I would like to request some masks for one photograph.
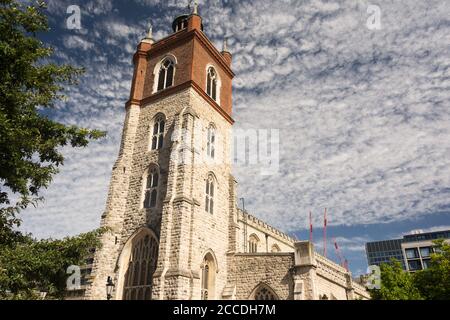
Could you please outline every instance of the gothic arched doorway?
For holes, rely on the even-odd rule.
[[[215,300],[215,281],[217,270],[217,266],[215,257],[213,251],[209,251],[204,257],[201,267],[201,300]]]
[[[155,235],[151,230],[145,228],[136,233],[125,245],[120,258],[121,271],[119,280],[121,285],[118,289],[118,297],[124,300],[151,300],[153,273],[155,272],[159,245]]]

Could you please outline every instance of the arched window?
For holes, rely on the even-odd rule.
[[[281,251],[280,247],[276,244],[273,244],[271,250],[272,253],[276,253],[281,252]]]
[[[217,267],[216,267],[214,259],[210,252],[204,258],[201,268],[202,269],[201,288],[201,300],[214,300],[215,284],[215,275],[217,271]]]
[[[207,180],[206,183],[206,187],[205,206],[205,211],[211,214],[215,213],[214,212],[214,187],[215,189],[214,181],[214,177],[211,175],[209,175]]]
[[[157,167],[152,167],[154,168],[151,168],[146,178],[145,190],[144,207],[145,208],[152,208],[156,207],[157,201],[158,192],[159,178],[159,173]]]
[[[276,300],[274,295],[273,294],[268,288],[264,287],[261,287],[255,294],[255,300]]]
[[[210,158],[214,159],[215,155],[215,148],[216,132],[214,126],[211,124],[208,129],[207,138],[207,154]]]
[[[279,300],[278,296],[275,293],[271,288],[264,284],[260,284],[254,291],[253,298],[254,300],[258,300],[262,301],[267,300]]]
[[[208,288],[209,282],[210,270],[209,266],[205,260],[204,265],[202,271],[202,292],[201,297],[202,295],[202,300],[208,300]]]
[[[166,58],[161,64],[160,69],[158,75],[158,84],[157,91],[160,91],[170,87],[173,85],[175,66],[175,65],[172,59],[168,58]]]
[[[162,148],[163,146],[164,140],[165,120],[164,116],[163,115],[159,115],[159,116],[155,118],[152,137],[151,150],[158,150]]]
[[[257,253],[258,247],[259,239],[256,235],[252,234],[249,238],[248,245],[249,243],[249,253]]]
[[[152,282],[153,273],[156,269],[156,265],[158,252],[158,244],[156,238],[151,234],[142,231],[142,235],[136,237],[132,240],[131,249],[131,253],[127,265],[124,281],[123,300],[151,300]]]
[[[207,93],[213,100],[217,101],[217,95],[218,77],[216,72],[214,68],[210,66],[207,72]]]
[[[186,28],[187,28],[187,23],[188,25],[187,19],[180,19],[177,23],[175,28],[175,32],[177,32]]]

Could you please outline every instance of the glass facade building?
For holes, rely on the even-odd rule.
[[[401,244],[403,239],[395,239],[391,240],[388,240],[366,243],[366,250],[368,265],[379,265],[382,263],[386,263],[390,262],[392,258],[396,259],[401,262],[404,267],[404,261],[402,249]]]
[[[431,255],[434,251],[433,246],[433,240],[443,239],[450,240],[450,230],[446,231],[443,231],[424,233],[417,232],[417,233],[405,235],[402,239],[395,239],[366,243],[366,252],[368,265],[378,265],[390,262],[392,258],[394,258],[401,262],[404,269],[405,270],[412,272],[428,268],[431,259]]]

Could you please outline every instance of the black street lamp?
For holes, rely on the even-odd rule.
[[[107,299],[107,300],[111,300],[112,296],[112,292],[113,292],[115,286],[113,282],[111,277],[109,276],[108,276],[106,285]]]

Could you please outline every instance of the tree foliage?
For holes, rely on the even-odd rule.
[[[413,281],[413,276],[409,273],[404,271],[401,264],[398,260],[393,259],[390,263],[385,263],[380,265],[381,273],[381,288],[378,290],[372,290],[371,293],[373,299],[378,300],[423,300]]]
[[[53,49],[45,45],[38,37],[49,30],[48,20],[45,11],[46,7],[43,1],[0,0],[0,298],[26,299],[35,297],[36,292],[43,290],[48,292],[52,298],[61,298],[65,289],[66,270],[69,265],[83,265],[89,248],[98,246],[98,236],[101,230],[62,240],[35,240],[29,235],[24,235],[17,229],[21,221],[17,214],[30,205],[34,205],[41,199],[40,190],[49,186],[53,177],[64,162],[61,146],[85,147],[90,141],[104,136],[103,132],[72,126],[68,126],[53,120],[48,115],[57,103],[65,101],[64,87],[77,84],[77,79],[85,70],[68,65],[59,65],[53,62]]]
[[[103,132],[58,123],[45,115],[45,111],[54,108],[56,102],[64,99],[64,86],[77,84],[77,77],[84,71],[69,65],[59,65],[52,62],[53,50],[38,39],[40,33],[49,31],[48,21],[45,12],[45,2],[39,1],[34,3],[14,0],[0,0],[0,217],[0,228],[10,229],[11,225],[17,225],[20,221],[15,218],[18,209],[22,209],[39,199],[39,190],[47,187],[65,160],[59,148],[68,145],[75,147],[85,147],[91,139],[97,139],[103,136]],[[11,205],[13,194],[20,199],[18,203]]]
[[[418,271],[412,274],[404,270],[400,262],[396,260],[392,260],[391,264],[383,264],[380,266],[381,272],[381,290],[371,290],[372,298],[376,300],[450,300],[450,245],[443,240],[439,240],[434,243],[435,252],[431,256],[431,261],[427,269]]]
[[[39,292],[43,291],[47,292],[50,299],[59,299],[63,298],[66,288],[66,281],[69,275],[66,272],[68,267],[72,265],[81,266],[85,264],[91,248],[98,248],[100,244],[99,237],[105,230],[101,229],[74,237],[69,237],[62,240],[36,240],[31,238],[31,236],[23,236],[20,242],[10,246],[0,246],[0,299],[37,299]]]
[[[435,244],[436,253],[431,255],[431,261],[429,266],[427,269],[419,271],[414,274],[414,281],[422,296],[429,300],[450,300],[450,244],[445,243],[443,240],[438,240]]]

